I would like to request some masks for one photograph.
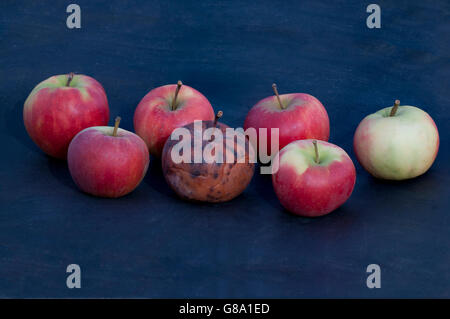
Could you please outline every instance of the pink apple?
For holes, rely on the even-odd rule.
[[[434,121],[425,111],[413,106],[400,106],[400,101],[396,100],[393,107],[384,108],[364,118],[359,125],[354,135],[354,149],[359,162],[369,173],[378,178],[392,180],[402,180],[416,177],[426,172],[434,162],[439,148],[439,134]]]
[[[279,128],[279,150],[294,140],[309,139],[315,139],[328,141],[330,132],[328,115],[324,107],[318,99],[308,94],[300,93],[285,94],[279,95],[275,84],[273,84],[275,95],[266,98],[258,102],[248,113],[244,123],[244,129],[255,128],[258,134],[258,142],[260,138],[259,131],[260,128],[267,128],[267,144],[268,155],[270,155],[271,145],[271,139],[270,128]]]
[[[46,153],[51,156],[62,159],[66,158],[69,144],[74,136],[82,130],[88,127],[102,125],[107,125],[109,118],[109,109],[106,94],[101,84],[89,76],[72,73],[68,75],[59,75],[50,77],[36,86],[25,101],[23,112],[24,124],[29,135],[36,144]]]
[[[160,158],[165,142],[175,128],[181,127],[196,120],[212,121],[215,117],[214,111],[209,101],[198,91],[186,85],[182,85],[180,80],[177,85],[167,85],[156,88],[150,91],[140,102],[134,114],[134,127],[136,132],[146,143],[151,154]]]
[[[68,164],[71,175],[74,181],[81,190],[92,195],[103,197],[119,197],[127,194],[134,190],[139,184],[145,175],[149,164],[149,157],[148,150],[143,140],[134,133],[118,128],[120,118],[117,118],[115,127],[101,126],[88,128],[77,134],[70,144],[68,152]]]
[[[314,217],[328,214],[340,206],[350,197],[356,181],[356,172],[352,161],[345,151],[336,145],[324,141],[307,139],[291,142],[280,151],[274,158],[274,162],[279,164],[279,168],[272,176],[273,187],[280,202],[287,210],[295,214],[308,217]]]

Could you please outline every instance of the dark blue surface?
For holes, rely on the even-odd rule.
[[[449,137],[450,5],[449,1],[377,1],[382,10],[382,29],[366,28],[366,6],[371,2],[329,1],[168,1],[76,1],[82,8],[82,30],[69,30],[65,26],[67,1],[3,1],[0,5],[0,134],[2,145],[0,162],[0,297],[450,297]],[[124,198],[113,200],[90,197],[78,191],[72,181],[65,163],[48,158],[28,138],[22,122],[23,103],[34,85],[50,76],[71,71],[91,75],[102,83],[108,95],[112,119],[120,114],[123,128],[132,130],[132,115],[139,101],[151,88],[180,80],[204,93],[216,109],[224,109],[223,121],[231,126],[242,126],[246,113],[260,99],[272,94],[271,83],[277,82],[280,92],[307,92],[319,98],[328,110],[331,123],[331,142],[342,146],[354,160],[357,168],[357,182],[353,195],[345,205],[330,215],[315,219],[298,218],[283,211],[274,194],[269,176],[256,175],[245,193],[231,202],[218,205],[197,205],[178,200],[165,183],[158,161],[153,159],[147,176],[137,190]],[[425,176],[401,183],[383,182],[371,178],[356,161],[352,148],[352,137],[357,125],[364,116],[392,103],[397,98],[404,103],[421,107],[433,117],[440,131],[441,147],[435,163]],[[66,266],[72,263],[80,264],[82,272],[82,289],[66,288]],[[382,289],[366,288],[366,266],[373,263],[380,264],[382,272]]]

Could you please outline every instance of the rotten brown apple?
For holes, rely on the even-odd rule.
[[[181,198],[192,201],[211,202],[223,202],[231,200],[241,194],[246,188],[250,182],[254,173],[254,150],[246,137],[242,135],[238,137],[230,127],[217,121],[223,113],[219,111],[214,121],[196,121],[186,125],[182,129],[185,133],[182,138],[176,139],[175,131],[167,140],[164,147],[162,157],[162,166],[165,179],[170,186]],[[185,144],[186,148],[180,148],[179,143],[184,139]]]

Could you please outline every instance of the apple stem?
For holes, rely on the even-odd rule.
[[[223,113],[222,111],[218,111],[215,117],[213,125],[214,129],[218,128],[216,127],[218,119],[222,117]],[[209,141],[210,142],[214,141],[213,140],[213,136],[212,135]]]
[[[277,98],[279,105],[282,110],[284,109],[284,107],[282,103],[277,89],[277,85],[274,83],[273,82],[272,87],[274,92]]]
[[[113,132],[112,136],[115,137],[117,136],[117,133],[121,119],[120,115],[119,117],[118,115],[115,119],[115,123]]]
[[[315,152],[315,163],[319,164],[319,155],[317,142],[318,141],[314,140],[312,142],[314,146]]]
[[[176,103],[177,97],[181,88],[182,84],[183,85],[182,81],[179,80],[177,83],[177,87],[175,92],[174,99],[172,101],[171,109],[174,110],[176,109]]]
[[[69,87],[72,80],[74,76],[74,73],[72,72],[71,71],[68,75],[66,86]]]
[[[218,120],[219,119],[223,116],[223,111],[218,111],[215,117],[214,124],[214,126],[215,128]]]
[[[394,106],[391,109],[390,115],[389,115],[390,117],[395,116],[396,113],[400,104],[400,101],[399,100],[395,100]]]

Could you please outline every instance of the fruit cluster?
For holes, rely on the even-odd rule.
[[[204,161],[178,162],[173,160],[171,152],[176,145],[169,137],[175,129],[183,127],[194,138],[194,121],[201,120],[202,129],[210,128],[224,132],[230,127],[217,121],[222,115],[221,110],[216,115],[208,99],[198,91],[179,82],[175,85],[166,85],[153,89],[141,100],[134,113],[134,126],[136,134],[119,128],[120,117],[116,118],[114,127],[107,126],[109,119],[109,109],[106,94],[101,84],[90,76],[70,74],[53,76],[37,85],[30,94],[24,104],[23,117],[26,129],[33,141],[48,155],[67,160],[71,176],[78,187],[85,192],[100,197],[120,197],[133,191],[145,176],[151,155],[161,159],[164,175],[171,188],[182,198],[194,201],[223,202],[233,199],[246,189],[254,173],[254,165],[247,151],[242,161],[235,158],[234,162]],[[259,135],[260,129],[278,129],[278,142],[268,136],[265,150],[277,166],[272,175],[273,188],[282,205],[293,214],[314,217],[329,213],[341,205],[351,196],[356,180],[356,172],[352,160],[343,149],[328,142],[330,131],[328,114],[319,100],[308,94],[297,93],[280,95],[274,83],[273,88],[275,94],[260,101],[249,111],[244,123],[244,129],[254,128]],[[359,125],[354,136],[354,149],[358,160],[367,171],[377,178],[396,180],[409,179],[425,173],[433,163],[439,149],[439,133],[433,120],[425,111],[413,106],[400,106],[398,99],[394,104],[364,118]],[[231,141],[234,154],[247,150],[255,152],[263,151],[246,139],[244,146]],[[225,139],[210,139],[210,143],[227,148],[231,144]],[[280,146],[271,154],[275,142]]]

